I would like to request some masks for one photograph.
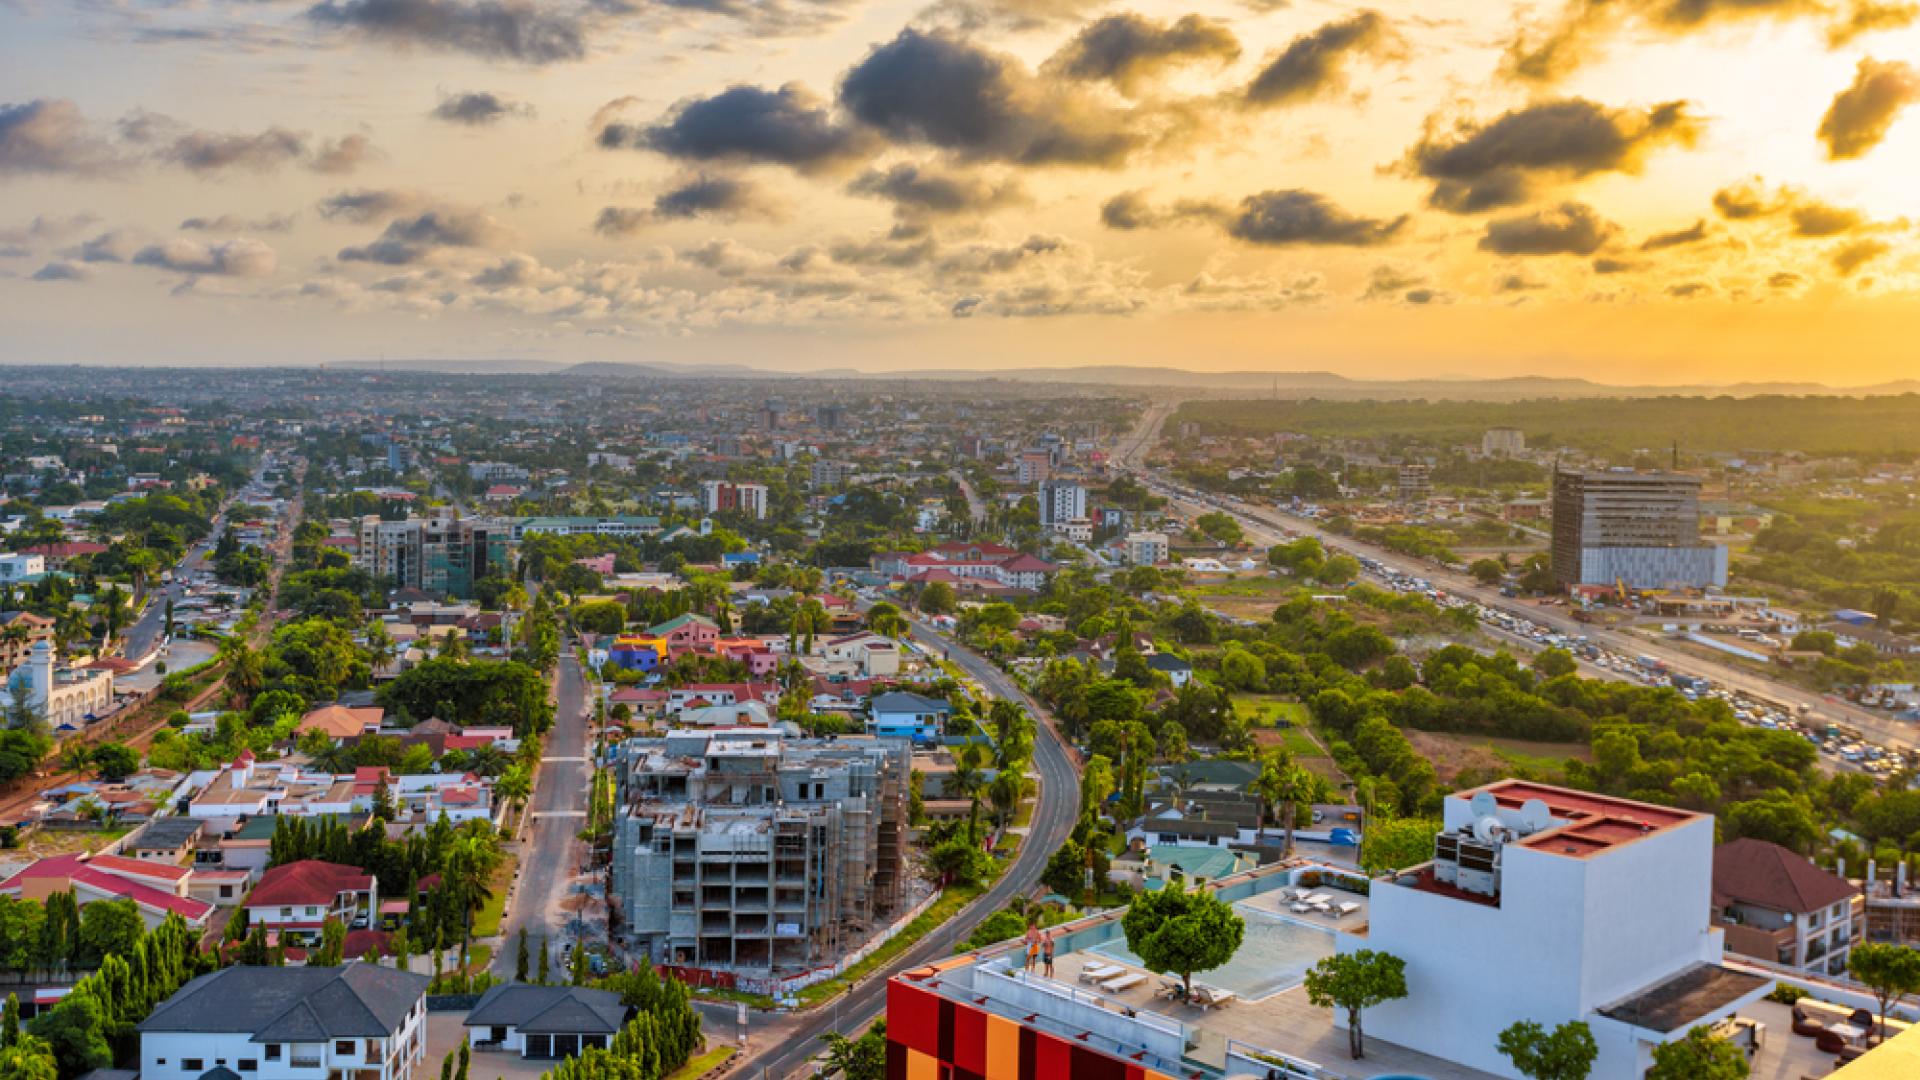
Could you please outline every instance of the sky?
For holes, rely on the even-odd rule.
[[[1920,317],[1920,3],[1903,0],[1386,0],[1367,6],[1311,0],[910,0],[0,0],[0,362],[276,364],[386,358],[515,358],[737,364],[792,371],[1160,365],[1197,370],[1335,371],[1358,378],[1548,375],[1655,384],[1804,380],[1854,386],[1920,375],[1912,332]]]

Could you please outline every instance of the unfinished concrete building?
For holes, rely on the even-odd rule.
[[[613,891],[629,942],[657,962],[748,974],[788,973],[830,962],[853,948],[903,906],[911,746],[907,740],[870,738],[788,739],[776,731],[759,729],[675,730],[663,737],[628,740],[618,751],[621,808],[615,821]]]

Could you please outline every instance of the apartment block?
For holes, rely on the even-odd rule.
[[[709,480],[702,483],[702,505],[705,512],[710,514],[731,512],[757,519],[764,519],[768,514],[767,486],[759,484]]]
[[[387,521],[371,515],[360,520],[357,530],[358,545],[354,565],[368,572],[391,580],[396,588],[410,588],[461,598],[471,597],[476,582],[490,575],[511,573],[515,525],[509,521],[479,518],[432,517]]]
[[[842,737],[831,740],[789,739],[767,728],[670,731],[665,737],[628,740],[616,753],[621,809],[616,820],[612,891],[632,945],[660,963],[747,974],[796,971],[843,956],[903,906],[911,744],[905,739]]]
[[[1609,470],[1580,472],[1564,471],[1555,474],[1553,499],[1552,566],[1557,581],[1562,587],[1623,585],[1633,589],[1692,588],[1726,585],[1729,555],[1724,547],[1699,540],[1699,478],[1674,473]]]

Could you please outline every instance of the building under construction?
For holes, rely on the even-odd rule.
[[[751,974],[789,973],[832,961],[855,947],[903,906],[911,746],[907,740],[867,738],[791,739],[772,729],[673,730],[663,738],[629,739],[617,752],[620,806],[615,822],[612,893],[628,940],[656,962]]]

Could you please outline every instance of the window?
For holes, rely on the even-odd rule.
[[[195,1058],[183,1058],[181,1062],[181,1068],[188,1072],[197,1072],[202,1071],[204,1063],[203,1059]]]
[[[221,885],[219,893],[221,898],[231,898],[233,894],[232,885]]]
[[[334,1045],[334,1051],[336,1055],[352,1057],[356,1046],[352,1040],[337,1040]]]
[[[280,915],[283,919],[292,917],[292,909],[289,907],[280,907]]]
[[[245,1073],[258,1071],[258,1061],[255,1059],[240,1059],[237,1063],[237,1068],[239,1072]]]
[[[283,1050],[279,1044],[269,1044],[265,1046],[264,1056],[267,1061],[279,1061]]]

